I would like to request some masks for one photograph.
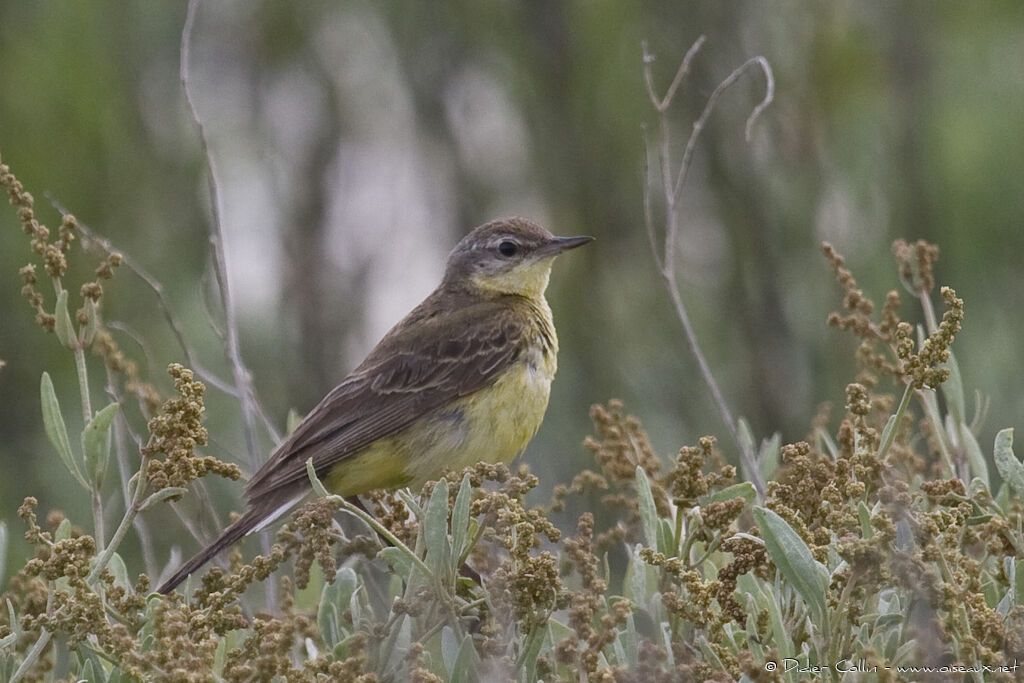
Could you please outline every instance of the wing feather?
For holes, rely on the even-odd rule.
[[[484,388],[492,378],[517,359],[531,332],[530,317],[523,315],[514,301],[473,301],[441,315],[427,315],[423,309],[431,310],[430,298],[390,332],[359,367],[323,399],[250,480],[245,496],[251,503],[306,479],[305,462],[310,457],[319,476],[324,476],[334,465],[380,439],[397,433],[418,418],[454,400]]]

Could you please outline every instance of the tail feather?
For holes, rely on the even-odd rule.
[[[162,584],[156,591],[161,594],[168,594],[193,573],[224,549],[238,541],[258,526],[267,516],[265,511],[260,509],[251,509],[239,519],[225,529],[217,539],[190,559],[171,577]]]

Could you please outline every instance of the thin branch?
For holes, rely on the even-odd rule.
[[[699,137],[720,96],[750,68],[759,67],[766,76],[766,94],[747,119],[746,132],[748,141],[752,125],[774,97],[774,79],[770,65],[762,56],[751,58],[728,75],[714,90],[708,99],[688,138],[677,172],[673,179],[669,121],[667,113],[682,83],[690,69],[690,64],[705,42],[703,35],[687,51],[665,96],[659,98],[654,86],[651,65],[654,59],[643,45],[643,74],[650,99],[659,116],[661,176],[662,189],[666,206],[664,248],[662,253],[658,252],[653,216],[650,204],[649,151],[645,133],[645,184],[644,205],[645,225],[657,265],[681,323],[691,352],[696,360],[703,378],[721,415],[737,446],[745,469],[760,497],[764,499],[765,489],[751,444],[747,444],[740,436],[738,425],[729,408],[701,348],[680,293],[675,273],[675,256],[678,233],[678,217],[677,206]]]
[[[214,257],[214,267],[225,317],[226,331],[226,355],[232,368],[237,397],[241,405],[243,420],[243,429],[246,441],[250,466],[255,469],[260,461],[258,454],[254,428],[255,414],[251,384],[251,374],[245,366],[241,356],[236,312],[233,304],[221,217],[216,167],[204,126],[198,115],[190,86],[191,36],[199,0],[190,0],[181,40],[180,78],[190,116],[199,134],[200,142],[208,167],[208,185],[211,201],[211,234],[210,239]]]
[[[643,203],[646,232],[653,257],[659,271],[664,271],[664,266],[658,249],[656,232],[654,225],[650,185],[650,149],[646,125],[641,125],[644,146],[643,169]]]
[[[649,68],[645,68],[644,73],[646,85],[653,104],[659,112],[664,112],[669,108],[677,90],[689,72],[691,62],[706,41],[706,37],[702,34],[691,46],[682,60],[673,80],[664,97],[660,99],[656,96],[653,81],[653,77]],[[644,62],[646,66],[654,62],[654,57],[647,52],[646,43],[643,44]]]
[[[745,130],[749,142],[751,127],[762,111],[770,104],[774,97],[774,78],[770,65],[764,57],[758,56],[750,59],[734,70],[717,86],[709,97],[700,116],[693,125],[693,129],[686,145],[673,191],[673,204],[680,197],[685,178],[690,165],[697,141],[720,96],[748,70],[755,66],[760,67],[765,75],[766,81],[766,89],[764,98],[754,109],[747,120]]]
[[[180,78],[191,118],[199,134],[200,142],[209,168],[208,183],[211,200],[211,245],[213,249],[215,271],[225,318],[226,338],[225,351],[232,369],[243,419],[243,426],[250,467],[254,472],[262,460],[258,455],[254,428],[255,414],[251,375],[242,360],[239,340],[237,320],[231,294],[223,228],[220,216],[216,166],[203,125],[198,115],[189,84],[191,34],[200,0],[189,0],[186,19],[181,39]],[[273,612],[277,604],[276,584],[270,581],[267,586],[267,607]],[[270,553],[270,537],[265,529],[260,535],[263,552]]]

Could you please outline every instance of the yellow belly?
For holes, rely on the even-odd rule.
[[[394,436],[379,440],[366,449],[342,461],[331,470],[325,481],[327,488],[342,496],[356,495],[372,489],[408,486],[417,488],[427,481],[439,478],[445,469],[459,470],[482,461],[494,463],[509,462],[521,452],[536,433],[544,417],[557,362],[553,352],[545,354],[538,350],[528,353],[500,376],[494,384],[418,420]]]

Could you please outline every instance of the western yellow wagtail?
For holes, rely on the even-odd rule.
[[[449,256],[441,285],[389,332],[354,371],[337,386],[311,412],[250,479],[245,492],[248,511],[157,589],[167,594],[212,557],[247,534],[267,526],[299,502],[311,490],[306,468],[308,458],[328,489],[345,498],[376,489],[418,486],[439,477],[446,468],[457,470],[481,461],[508,462],[521,452],[540,427],[548,402],[551,383],[556,372],[558,344],[551,311],[544,295],[555,256],[593,240],[589,237],[557,237],[536,223],[520,218],[507,218],[479,226],[459,242]]]

